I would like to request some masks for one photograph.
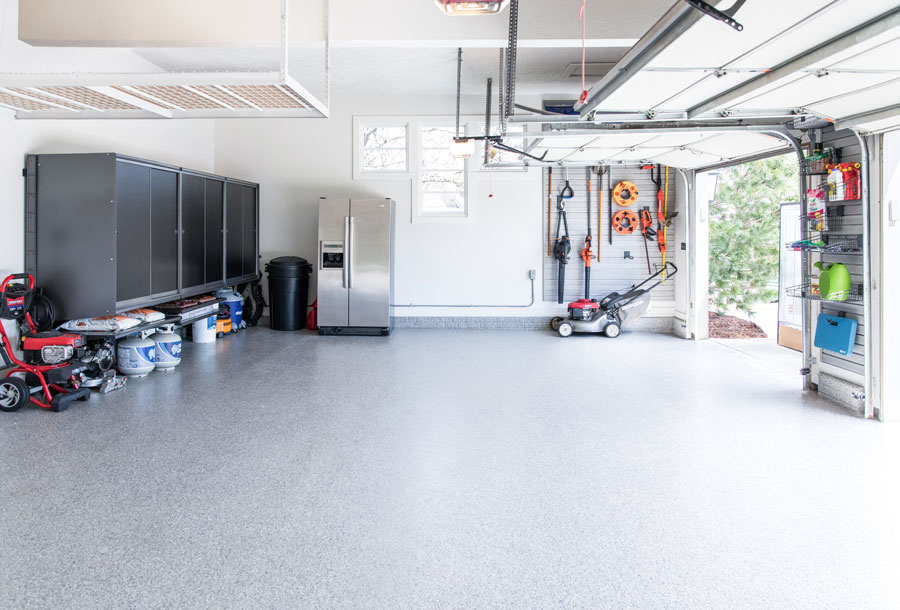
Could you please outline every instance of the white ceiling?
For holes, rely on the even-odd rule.
[[[330,86],[331,98],[389,92],[406,96],[452,96],[456,89],[456,46],[463,47],[462,94],[472,101],[482,96],[488,76],[498,87],[499,49],[506,44],[508,13],[492,17],[454,18],[441,15],[430,0],[394,0],[388,3],[365,0],[331,0],[331,44]],[[604,111],[686,111],[716,95],[759,76],[780,63],[898,5],[891,0],[803,0],[751,0],[736,15],[745,27],[740,33],[710,18],[703,18],[598,107]],[[276,40],[227,44],[202,44],[181,30],[162,43],[133,33],[134,41],[111,33],[101,48],[32,46],[17,40],[18,0],[0,0],[0,78],[17,73],[48,74],[90,70],[106,73],[200,73],[278,71],[280,56]],[[899,28],[856,43],[854,47],[721,105],[711,115],[724,111],[760,113],[770,109],[804,108],[839,120],[871,108],[900,103]],[[657,161],[683,167],[697,167],[787,146],[782,140],[762,133],[728,133],[712,130],[670,134],[610,133],[544,139],[535,152],[555,161]],[[564,75],[568,66],[581,60],[581,28],[578,16],[581,0],[521,0],[516,93],[528,99],[574,99],[582,89],[580,79]],[[672,6],[682,6],[682,0],[587,0],[586,61],[613,64]],[[323,44],[294,43],[290,49],[290,74],[322,99],[325,81]],[[83,0],[74,15],[83,20],[102,0]],[[222,0],[234,12],[248,5],[236,0]],[[879,117],[872,126],[894,125],[891,118]],[[67,0],[36,0],[43,6]],[[60,38],[64,25],[47,36]],[[727,7],[731,0],[721,0],[719,8]],[[595,75],[587,80],[588,87],[598,80]],[[227,24],[216,29],[227,34]]]
[[[366,0],[331,0],[331,53],[330,83],[332,95],[391,91],[406,95],[453,95],[456,84],[456,46],[464,48],[463,95],[483,95],[486,77],[497,78],[499,49],[507,43],[508,14],[474,18],[447,17],[441,14],[430,0],[393,0],[389,3]],[[278,70],[279,58],[278,40],[223,44],[193,44],[180,29],[173,32],[168,43],[138,39],[128,43],[127,36],[163,38],[159,25],[136,28],[130,22],[122,25],[128,33],[110,33],[106,40],[94,42],[104,48],[35,46],[18,41],[18,0],[0,0],[0,72],[132,72],[235,71]],[[517,92],[558,98],[576,96],[581,90],[580,79],[562,75],[568,64],[581,61],[580,0],[556,0],[549,2],[522,0],[519,11],[519,42]],[[586,56],[589,62],[614,63],[670,5],[673,0],[633,0],[627,3],[602,1],[587,3]],[[304,67],[321,65],[322,52],[295,45],[290,52],[292,73],[311,90],[323,71],[310,71]],[[94,5],[100,11],[104,0],[82,0],[75,11],[69,0],[39,0],[33,3],[46,11],[59,2],[71,21],[91,19]],[[64,44],[66,22],[62,18],[57,26],[40,32],[55,44]],[[73,39],[84,38],[76,23],[69,24]],[[101,28],[91,38],[106,36]],[[279,0],[263,0],[266,5],[277,4]],[[217,30],[228,31],[217,24]]]

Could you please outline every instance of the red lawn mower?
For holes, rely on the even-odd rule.
[[[57,412],[66,410],[74,401],[84,401],[90,398],[90,388],[78,387],[88,364],[72,360],[83,355],[85,350],[83,336],[76,334],[67,334],[54,331],[39,332],[30,313],[34,296],[35,278],[29,274],[14,274],[5,278],[0,286],[0,319],[15,320],[19,324],[24,361],[17,358],[4,326],[0,324],[1,353],[5,366],[13,366],[0,381],[0,411],[16,411],[30,401],[37,406]]]

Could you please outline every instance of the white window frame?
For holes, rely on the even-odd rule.
[[[480,172],[495,172],[509,174],[527,173],[530,167],[523,163],[521,167],[495,167],[483,164],[485,142],[479,142],[475,145],[478,157],[474,170]],[[471,125],[469,133],[477,133],[481,135],[484,121],[483,120]],[[525,124],[511,123],[510,125],[522,126],[522,132],[528,131]],[[527,148],[527,140],[524,140],[524,147]],[[493,132],[497,125],[492,125]]]
[[[412,122],[401,118],[391,117],[363,116],[354,116],[353,121],[353,176],[354,180],[377,179],[409,179],[413,173],[413,164],[415,160],[413,141],[415,135]],[[406,169],[400,170],[364,170],[363,157],[365,152],[362,140],[363,136],[363,130],[367,127],[403,127],[406,131]]]
[[[417,223],[424,223],[435,222],[442,223],[465,222],[472,222],[474,218],[471,172],[472,168],[471,163],[476,154],[464,160],[463,167],[465,179],[464,204],[464,210],[463,214],[453,213],[424,213],[424,187],[422,179],[423,170],[422,130],[427,127],[455,125],[455,117],[428,117],[413,121],[415,160],[416,165],[412,177],[413,183],[412,222]]]
[[[498,168],[482,167],[483,146],[481,141],[476,141],[473,155],[465,161],[466,184],[465,199],[465,214],[446,214],[423,213],[423,188],[421,180],[422,165],[421,132],[423,126],[436,125],[455,125],[455,115],[423,116],[389,116],[364,115],[353,117],[353,180],[394,180],[409,181],[411,201],[410,208],[410,223],[470,223],[476,221],[479,181],[474,178],[487,172],[494,172],[496,180],[502,175],[503,180],[525,180],[534,166],[525,166],[521,168]],[[392,170],[361,171],[363,157],[362,140],[362,129],[370,126],[387,127],[405,126],[407,130],[407,171]],[[481,135],[483,117],[468,115],[460,118],[467,136]]]

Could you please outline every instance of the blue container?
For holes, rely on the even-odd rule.
[[[858,322],[851,318],[841,317],[824,314],[818,314],[814,345],[822,349],[844,355],[852,353],[857,332]]]
[[[218,298],[225,298],[225,304],[229,306],[232,329],[232,333],[241,328],[242,318],[242,308],[244,300],[242,295],[230,289],[223,289],[216,292],[215,295]]]

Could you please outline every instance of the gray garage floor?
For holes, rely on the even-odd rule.
[[[0,417],[0,608],[900,608],[899,428],[854,418],[799,390],[799,378],[714,342],[697,343],[637,332],[612,341],[595,335],[561,339],[549,332],[397,331],[391,338],[336,338],[254,329],[209,346],[185,344],[185,364],[175,372],[152,376],[59,415],[31,409]]]

